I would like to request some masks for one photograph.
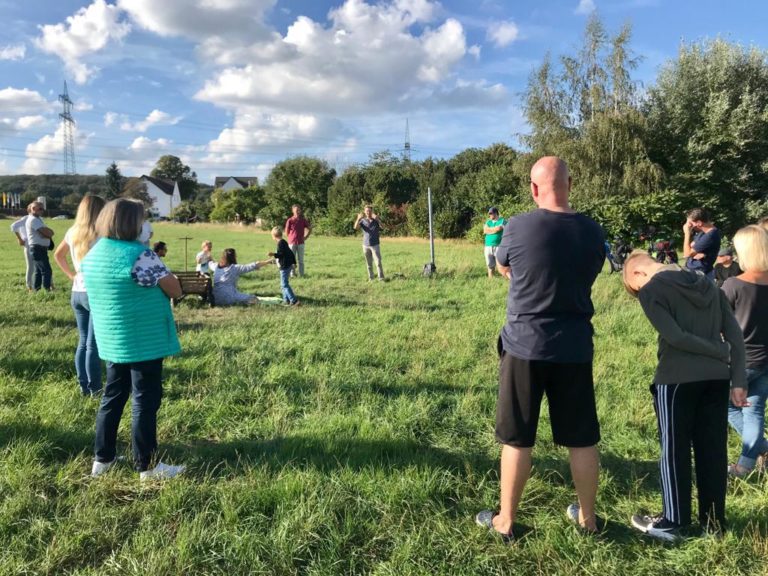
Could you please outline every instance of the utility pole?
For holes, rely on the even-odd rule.
[[[74,145],[74,134],[73,134],[75,122],[71,113],[73,103],[69,97],[66,80],[63,93],[58,96],[58,100],[62,103],[63,110],[59,115],[62,121],[62,129],[64,144],[63,150],[64,154],[64,173],[70,175],[76,174],[75,148]]]
[[[411,147],[409,127],[409,122],[406,118],[405,138],[403,152],[403,159],[406,163],[410,163],[411,159]]]

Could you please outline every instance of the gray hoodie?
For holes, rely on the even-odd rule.
[[[731,381],[731,387],[746,388],[746,370],[743,334],[724,295],[713,282],[701,274],[683,269],[676,265],[668,265],[657,272],[639,292],[638,297],[644,312],[658,333],[658,364],[654,381],[658,385],[723,379]]]

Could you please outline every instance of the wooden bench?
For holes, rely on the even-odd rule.
[[[207,304],[212,307],[215,305],[212,287],[212,280],[210,276],[193,271],[194,272],[176,272],[175,274],[180,281],[182,292],[182,296],[171,301],[174,307],[188,295],[199,295],[202,302]]]

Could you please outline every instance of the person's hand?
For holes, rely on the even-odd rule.
[[[730,394],[730,399],[733,406],[738,407],[748,407],[751,405],[747,398],[747,390],[744,388],[732,388]]]
[[[693,227],[693,223],[690,219],[686,219],[686,221],[683,226],[683,230],[684,234],[690,234],[691,231]]]
[[[270,257],[274,257],[275,255],[275,253],[273,252],[269,252],[266,254]]]
[[[357,218],[358,221],[364,218],[364,214],[362,213],[358,213]]]

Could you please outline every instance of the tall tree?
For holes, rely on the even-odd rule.
[[[112,162],[106,171],[106,186],[107,190],[106,195],[107,201],[116,198],[121,194],[123,186],[123,177],[116,163]]]
[[[270,224],[281,224],[291,213],[291,204],[298,204],[302,206],[305,214],[310,219],[324,213],[327,208],[329,187],[333,184],[336,174],[335,170],[329,167],[325,161],[316,158],[301,156],[279,162],[272,170],[265,183],[265,197],[267,205],[264,212]]]
[[[179,183],[179,189],[182,200],[190,200],[194,197],[197,186],[197,175],[189,166],[184,164],[179,157],[172,155],[163,155],[158,160],[150,175],[154,177],[175,181]]]
[[[719,225],[729,231],[741,226],[748,216],[746,207],[755,203],[768,209],[768,65],[768,51],[742,47],[722,40],[716,40],[682,46],[677,57],[663,68],[655,86],[651,88],[647,105],[651,156],[669,175],[671,185],[690,198],[689,205],[705,205],[713,211]]]

